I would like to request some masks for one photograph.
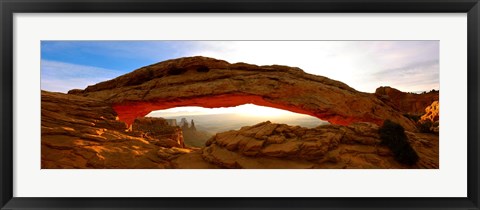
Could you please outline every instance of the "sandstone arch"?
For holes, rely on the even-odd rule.
[[[355,122],[372,122],[380,125],[386,118],[397,122],[409,130],[415,130],[413,122],[404,117],[398,110],[384,103],[372,94],[360,92],[343,83],[325,77],[307,74],[298,68],[277,65],[265,66],[259,66],[242,63],[231,64],[225,61],[202,57],[190,57],[170,60],[143,67],[132,72],[108,81],[102,82],[88,87],[84,90],[72,90],[68,93],[101,99],[110,104],[118,114],[119,119],[129,124],[137,117],[143,116],[154,110],[164,109],[181,106],[200,106],[208,108],[237,106],[246,103],[250,103],[282,109],[314,116],[334,124],[346,125]]]

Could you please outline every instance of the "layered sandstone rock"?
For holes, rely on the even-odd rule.
[[[42,91],[41,96],[41,167],[45,169],[50,168],[172,168],[172,163],[164,155],[160,155],[160,150],[164,150],[173,145],[166,145],[150,137],[143,137],[139,136],[142,132],[132,132],[128,131],[125,123],[117,120],[116,112],[107,104],[97,99]],[[190,149],[180,148],[184,152]],[[142,127],[136,123],[135,127]],[[175,133],[169,133],[170,137]]]
[[[419,123],[422,125],[420,126],[428,127],[428,131],[436,133],[439,133],[439,116],[440,112],[439,107],[439,103],[438,101],[434,101],[431,105],[424,109],[426,113],[420,118]]]
[[[385,102],[395,107],[403,113],[406,114],[418,116],[425,114],[425,108],[429,106],[435,101],[439,101],[439,91],[433,91],[426,93],[419,94],[403,92],[394,88],[388,87],[380,87],[376,89],[375,94],[376,96]]]
[[[183,147],[185,146],[181,128],[177,126],[170,126],[166,120],[162,118],[145,117],[143,118],[137,118],[132,125],[132,131],[134,135],[141,137],[157,145],[167,147]]]
[[[218,134],[207,142],[207,147],[203,149],[202,155],[204,159],[213,164],[223,168],[345,168],[411,168],[411,166],[401,164],[396,161],[388,148],[380,144],[381,140],[378,134],[378,126],[371,123],[356,123],[349,126],[326,125],[311,129],[295,126],[290,126],[283,124],[277,124],[265,122],[252,126],[244,127],[237,131],[230,131]],[[438,168],[438,138],[431,134],[416,134],[407,132],[410,143],[420,157],[419,162],[412,168]]]
[[[118,121],[114,110],[107,104],[96,99],[42,91],[42,112],[41,164],[43,169],[54,168],[185,168],[191,169],[198,168],[365,168],[405,168],[409,167],[395,161],[389,149],[379,144],[378,126],[370,123],[356,123],[349,126],[328,125],[310,129],[267,122],[242,128],[237,131],[230,131],[218,134],[207,142],[207,147],[201,149],[189,148],[182,148],[177,144],[171,145],[157,142],[163,138],[157,138],[160,132],[168,135],[166,142],[171,142],[179,136],[172,132],[166,132],[166,125],[163,119],[142,118],[137,120],[129,130],[123,121]],[[438,168],[438,136],[431,134],[418,134],[406,132],[410,142],[419,155],[421,160],[413,168]]]
[[[243,63],[231,64],[225,61],[202,57],[190,57],[165,61],[144,67],[114,79],[96,84],[88,87],[84,90],[72,90],[68,93],[101,100],[111,105],[118,114],[119,119],[131,125],[136,117],[143,117],[151,111],[181,106],[200,106],[209,108],[218,107],[229,107],[249,103],[277,108],[314,116],[334,124],[345,125],[355,122],[372,122],[379,125],[385,120],[389,119],[400,124],[408,130],[414,130],[415,126],[412,121],[404,117],[402,113],[383,102],[374,95],[357,91],[343,83],[324,77],[307,74],[298,68],[277,65],[265,66],[260,66]]]
[[[373,94],[359,92],[340,82],[323,77],[307,74],[297,68],[282,66],[259,66],[242,63],[231,64],[224,61],[202,57],[193,57],[171,60],[147,66],[117,78],[88,87],[84,90],[73,90],[66,94],[42,91],[42,119],[41,160],[42,168],[256,168],[438,168],[438,135],[406,132],[409,141],[421,159],[413,166],[406,166],[397,162],[388,148],[380,144],[378,128],[387,118],[398,123],[410,131],[415,131],[414,122],[404,117],[404,113],[415,113],[425,102],[417,103],[411,96],[399,95],[389,89]],[[334,124],[309,129],[300,127],[266,122],[232,131],[217,134],[209,140],[204,148],[190,148],[185,145],[180,127],[170,125],[163,119],[142,117],[151,111],[181,106],[228,107],[246,103],[273,107],[311,115],[328,121]],[[434,111],[438,109],[438,105],[428,109],[425,118],[435,120]]]

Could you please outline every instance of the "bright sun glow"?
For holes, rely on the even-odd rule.
[[[184,115],[202,115],[225,114],[236,114],[252,116],[271,117],[284,117],[288,116],[303,115],[288,111],[279,109],[251,104],[246,104],[234,107],[218,108],[207,108],[192,106],[178,107],[164,110],[160,110],[151,112],[148,116],[154,116],[170,117]]]

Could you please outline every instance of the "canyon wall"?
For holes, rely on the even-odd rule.
[[[432,91],[418,94],[414,93],[406,93],[391,87],[380,87],[376,89],[375,94],[378,98],[396,108],[401,112],[405,114],[413,115],[418,116],[425,114],[425,108],[431,105],[435,101],[439,101],[439,91]]]

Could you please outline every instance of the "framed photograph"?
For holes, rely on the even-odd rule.
[[[277,209],[479,209],[478,161],[479,17],[479,0],[389,1],[283,1],[279,0],[251,1],[166,1],[162,0],[140,1],[13,1],[1,0],[1,64],[2,68],[1,99],[1,209]]]

